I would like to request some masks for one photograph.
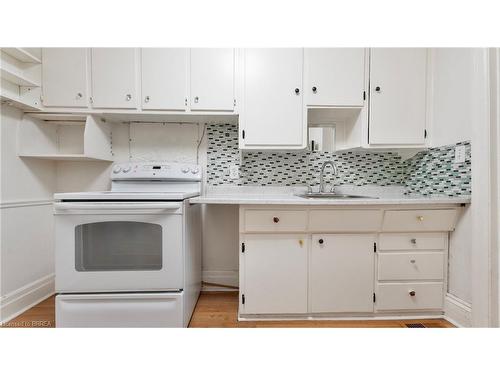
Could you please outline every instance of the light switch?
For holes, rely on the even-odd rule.
[[[465,161],[465,156],[466,150],[464,145],[457,145],[459,146],[455,146],[455,158],[454,162],[455,164],[464,163]]]
[[[239,179],[239,169],[238,165],[230,165],[229,168],[229,175],[230,179],[235,180]]]

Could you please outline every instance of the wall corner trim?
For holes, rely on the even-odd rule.
[[[444,318],[451,323],[458,327],[472,327],[471,320],[471,305],[457,297],[447,292],[445,299],[444,306]]]

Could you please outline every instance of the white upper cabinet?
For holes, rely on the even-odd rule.
[[[88,107],[87,76],[87,64],[88,50],[84,48],[44,48],[42,52],[42,81],[43,103],[45,107]]]
[[[187,106],[187,92],[188,62],[189,50],[184,48],[142,48],[141,56],[142,108],[154,110],[186,110]]]
[[[138,76],[138,50],[133,48],[92,48],[92,89],[93,107],[98,108],[111,108],[130,109],[137,108],[137,104],[138,90],[137,86]]]
[[[302,88],[303,76],[303,49],[278,49],[265,48],[261,49],[244,49],[243,54],[243,97],[240,112],[240,148],[255,149],[300,149],[306,147],[306,123],[304,119],[303,92]]]
[[[365,79],[365,49],[361,48],[310,48],[305,50],[305,86],[306,104],[310,106],[364,106]]]
[[[234,49],[224,48],[196,48],[191,50],[190,69],[190,106],[192,110],[213,111],[234,111],[234,86],[235,56]]]
[[[421,145],[425,143],[424,134],[426,123],[427,60],[427,50],[418,48],[375,48],[371,50],[370,69],[370,92],[369,145]]]

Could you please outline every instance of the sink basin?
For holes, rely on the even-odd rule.
[[[303,198],[308,198],[314,199],[312,198],[333,199],[358,199],[362,198],[367,199],[378,199],[375,197],[364,196],[358,195],[340,194],[336,193],[329,193],[309,192],[311,193],[300,194],[296,195]]]

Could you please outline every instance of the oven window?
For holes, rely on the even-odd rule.
[[[112,221],[110,222],[100,222],[78,225],[75,229],[75,270],[82,272],[89,271],[160,270],[162,266],[162,225],[140,222]]]

